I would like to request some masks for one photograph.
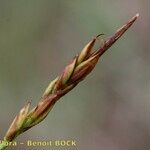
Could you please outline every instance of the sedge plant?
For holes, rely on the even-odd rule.
[[[36,107],[30,110],[30,102],[27,103],[19,112],[11,124],[3,140],[7,142],[11,142],[12,141],[18,136],[44,120],[51,110],[56,102],[63,96],[71,90],[80,82],[85,79],[86,76],[93,70],[99,59],[101,55],[113,45],[125,32],[135,21],[138,17],[139,15],[137,14],[115,32],[115,34],[111,36],[107,39],[103,41],[101,45],[97,50],[93,51],[93,47],[96,41],[100,35],[97,36],[90,41],[83,49],[79,54],[75,56],[71,62],[66,66],[62,73],[51,82],[50,83],[46,89],[39,102]],[[8,146],[4,142],[0,144],[0,150],[5,150]]]

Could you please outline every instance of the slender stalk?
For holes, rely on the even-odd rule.
[[[90,41],[76,57],[67,65],[62,73],[54,80],[49,84],[37,106],[30,111],[29,110],[30,106],[30,102],[27,103],[20,111],[13,121],[8,130],[4,138],[4,141],[10,142],[14,140],[17,136],[21,134],[37,124],[44,120],[45,118],[53,107],[54,105],[60,98],[71,90],[81,81],[93,70],[99,59],[101,55],[115,43],[125,32],[135,21],[138,17],[139,15],[137,14],[119,29],[115,32],[115,34],[110,37],[105,41],[102,44],[98,50],[94,51],[92,51],[92,49],[97,39],[100,35],[99,35]],[[6,146],[5,143],[1,143],[0,146],[0,150],[3,150],[7,148],[7,144]]]

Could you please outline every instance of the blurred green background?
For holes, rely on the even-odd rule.
[[[12,120],[20,109],[28,100],[32,100],[32,106],[36,105],[49,82],[56,77],[75,54],[78,53],[91,38],[100,33],[105,33],[105,37],[110,36],[119,27],[138,12],[140,13],[140,17],[134,25],[108,52],[104,54],[93,72],[81,83],[72,91],[70,92],[57,103],[45,121],[18,137],[18,141],[25,141],[29,139],[38,140],[49,140],[70,139],[77,140],[77,147],[66,148],[54,147],[52,149],[75,149],[89,150],[93,149],[118,150],[139,150],[150,149],[150,78],[149,80],[150,72],[149,68],[150,62],[149,39],[150,29],[150,19],[149,10],[150,2],[147,0],[106,0],[63,0],[0,0],[0,137],[2,139]],[[20,146],[10,149],[38,149],[51,149],[48,147],[37,147],[33,148],[20,145]]]

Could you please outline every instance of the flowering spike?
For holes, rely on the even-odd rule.
[[[60,98],[71,90],[81,81],[93,70],[98,61],[100,56],[120,38],[128,28],[132,25],[139,15],[137,14],[129,21],[118,30],[117,31],[114,35],[107,39],[99,49],[93,52],[91,52],[94,45],[95,41],[99,35],[94,39],[88,43],[78,56],[76,56],[70,64],[66,66],[66,67],[63,72],[63,73],[50,83],[48,87],[45,91],[38,105],[29,112],[30,103],[24,106],[14,120],[9,129],[4,139],[7,141],[11,141],[20,134],[24,132],[33,126],[37,124],[43,120],[48,114],[54,105]],[[0,144],[0,150],[1,150],[7,147],[5,146]]]

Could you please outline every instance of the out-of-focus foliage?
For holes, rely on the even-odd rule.
[[[65,139],[77,139],[77,143],[78,149],[88,149],[127,150],[133,150],[150,149],[149,141],[150,137],[150,121],[149,117],[150,111],[150,78],[149,80],[150,72],[149,67],[150,63],[149,40],[149,29],[150,23],[149,8],[150,2],[145,0],[128,0],[124,1],[98,0],[67,0],[63,1],[57,0],[54,1],[50,0],[15,0],[11,1],[7,0],[0,0],[0,100],[0,137],[2,138],[10,123],[16,114],[27,100],[32,100],[32,104],[36,105],[40,97],[50,81],[59,73],[73,56],[82,49],[85,44],[94,36],[100,33],[104,33],[109,36],[128,19],[138,12],[140,13],[140,18],[130,30],[105,54],[104,54],[96,67],[94,72],[88,76],[86,80],[58,102],[46,120],[42,123],[25,134],[18,138],[22,141],[32,139],[36,140]],[[21,145],[17,149],[29,149]]]

